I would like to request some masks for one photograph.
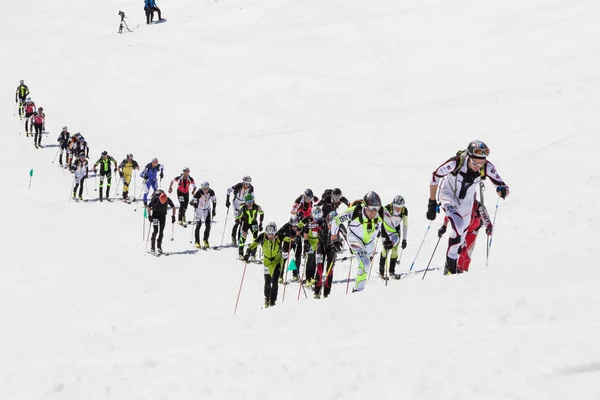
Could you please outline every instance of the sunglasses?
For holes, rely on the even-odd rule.
[[[380,211],[378,210],[382,207],[380,206],[366,206],[365,208],[370,211]]]
[[[473,159],[471,158],[470,160],[473,165],[481,167],[482,166],[486,163],[486,160],[482,160],[481,162],[477,162]]]

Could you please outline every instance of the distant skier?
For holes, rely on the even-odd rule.
[[[301,219],[307,219],[311,217],[311,212],[313,204],[318,202],[319,198],[314,195],[312,189],[306,189],[303,194],[298,197],[295,201],[292,208],[291,213],[293,215],[297,215]]]
[[[510,193],[509,188],[496,171],[496,167],[486,159],[490,152],[486,144],[478,140],[471,141],[466,150],[459,151],[456,156],[449,159],[433,172],[430,186],[428,208],[426,215],[428,219],[433,221],[440,210],[436,198],[438,194],[441,205],[450,221],[451,227],[448,248],[446,256],[445,274],[455,274],[457,270],[457,261],[460,249],[463,245],[471,217],[476,191],[482,184],[482,180],[487,177],[495,185],[498,196],[504,199]]]
[[[79,187],[79,194],[78,199],[83,200],[82,196],[84,184],[84,180],[88,177],[88,162],[86,158],[82,154],[79,159],[74,162],[75,169],[74,174],[74,178],[75,184],[73,190],[73,199],[76,199],[76,192]]]
[[[264,213],[261,207],[254,202],[254,197],[252,193],[247,193],[244,198],[245,204],[240,208],[240,212],[235,221],[240,224],[240,238],[238,248],[240,258],[242,258],[244,254],[244,244],[246,240],[249,229],[250,230],[254,239],[258,237],[259,232],[262,231],[262,225],[264,218]],[[255,258],[256,251],[252,251],[252,258]]]
[[[341,189],[337,188],[325,190],[320,200],[316,205],[318,206],[322,206],[323,213],[323,217],[326,218],[331,211],[337,211],[338,207],[343,203],[347,207],[350,205],[348,199],[343,196]]]
[[[106,195],[106,199],[110,202],[110,191],[112,179],[111,164],[113,162],[114,166],[115,175],[118,169],[117,163],[115,159],[111,156],[110,156],[105,149],[101,154],[101,157],[94,163],[93,170],[96,174],[98,165],[100,165],[99,199],[102,203],[103,199],[103,193],[104,181],[106,177],[107,182]],[[83,154],[83,153],[79,155],[80,158]]]
[[[24,84],[24,80],[20,80],[19,85],[16,90],[15,97],[15,102],[19,104],[18,105],[19,118],[23,119],[24,111],[23,106],[26,100],[30,93],[28,87]]]
[[[326,299],[330,295],[333,279],[333,273],[337,256],[343,247],[342,239],[338,237],[333,243],[330,234],[333,221],[337,215],[337,211],[331,211],[323,220],[321,224],[322,228],[319,232],[319,236],[315,256],[317,264],[316,273],[316,279],[314,297],[318,300],[321,296],[321,290],[324,285],[323,295]],[[316,210],[317,208],[312,209]]]
[[[67,153],[68,151],[68,146],[70,137],[70,133],[68,131],[68,127],[64,126],[61,131],[57,140],[59,144],[60,151],[59,160],[59,164],[62,168],[63,164],[63,152]],[[66,158],[65,161],[67,161]]]
[[[31,97],[27,97],[25,102],[23,105],[25,124],[25,128],[26,136],[33,135],[33,122],[31,118],[37,109],[35,103],[31,99]]]
[[[264,277],[265,282],[264,284],[265,308],[275,306],[278,293],[278,279],[281,273],[283,263],[283,259],[281,254],[283,239],[283,234],[278,234],[276,222],[269,222],[265,228],[265,232],[258,235],[249,246],[244,257],[245,262],[249,262],[251,255],[256,252],[256,248],[260,245],[263,253]]]
[[[42,147],[41,143],[42,133],[45,129],[45,115],[43,111],[43,107],[39,107],[39,108],[32,116],[33,125],[35,130],[34,144],[37,149]]]
[[[164,176],[164,170],[163,165],[159,164],[158,159],[154,157],[150,163],[146,165],[146,166],[140,175],[144,180],[144,188],[143,201],[145,206],[147,206],[148,202],[147,200],[150,189],[154,192],[158,189],[158,179],[162,179]]]
[[[185,215],[189,201],[189,197],[190,193],[194,194],[196,190],[196,186],[193,178],[189,175],[190,171],[189,167],[185,167],[182,171],[182,173],[173,179],[170,183],[168,191],[169,194],[172,193],[172,188],[174,183],[177,183],[177,195],[179,203],[179,208],[178,223],[183,226],[187,226],[186,217]]]
[[[129,202],[129,188],[134,170],[139,170],[140,168],[137,162],[133,159],[133,155],[131,153],[126,155],[126,157],[121,163],[118,168],[119,170],[119,175],[122,180],[123,184],[123,189],[122,196],[123,200]]]
[[[300,267],[302,255],[302,248],[301,244],[302,238],[302,230],[303,224],[296,215],[292,215],[288,223],[284,224],[279,230],[278,235],[283,236],[284,240],[283,244],[282,255],[285,263],[291,255],[292,251],[294,251],[294,261],[296,268],[292,270],[292,281],[299,281],[299,275],[298,271]],[[283,283],[282,277],[279,281]]]
[[[191,202],[191,203],[195,209],[195,215],[194,219],[196,224],[195,231],[195,244],[197,248],[200,248],[200,231],[202,223],[206,224],[203,239],[203,245],[205,249],[209,249],[209,237],[211,229],[212,218],[216,217],[216,210],[217,202],[215,193],[207,181],[201,182],[200,190],[197,190]]]
[[[243,177],[242,182],[238,183],[230,188],[228,189],[226,199],[225,205],[228,210],[232,203],[233,204],[235,223],[232,230],[232,245],[237,246],[238,242],[237,240],[239,235],[238,230],[240,222],[237,218],[238,218],[240,211],[241,206],[243,205],[246,194],[250,193],[253,194],[254,190],[251,177],[247,175]],[[234,196],[233,203],[230,202],[230,195],[233,193]]]
[[[163,254],[162,243],[164,234],[164,230],[166,222],[166,215],[170,206],[172,209],[172,216],[171,220],[173,225],[175,222],[175,206],[171,199],[167,195],[164,191],[160,190],[153,196],[148,206],[148,220],[153,224],[153,232],[151,238],[151,251],[153,254],[157,250],[159,254]]]
[[[149,25],[152,21],[153,23],[154,15],[155,10],[158,14],[158,20],[161,21],[164,19],[161,16],[161,11],[159,7],[157,7],[155,0],[144,0],[145,5],[144,9],[146,14],[146,20]]]
[[[405,204],[405,200],[401,195],[397,195],[390,204],[384,207],[384,222],[386,229],[394,230],[398,236],[398,238],[402,237],[402,241],[398,240],[395,245],[391,247],[391,252],[388,271],[390,276],[396,278],[395,268],[398,260],[398,247],[405,249],[407,245],[408,215],[408,210]],[[385,266],[387,258],[389,252],[385,245],[380,255],[379,264],[379,275],[383,278],[385,275]],[[384,237],[384,245],[386,239]]]
[[[473,207],[471,217],[465,236],[465,243],[459,250],[459,254],[456,273],[468,272],[471,261],[471,257],[480,228],[485,227],[486,234],[489,236],[492,234],[493,228],[491,220],[485,206],[475,199],[473,203]],[[438,231],[438,236],[441,238],[446,231],[449,219],[445,216],[443,225]]]

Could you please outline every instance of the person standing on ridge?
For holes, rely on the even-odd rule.
[[[459,254],[459,249],[464,245],[465,235],[470,222],[476,191],[487,177],[496,187],[497,194],[504,200],[510,193],[509,188],[496,171],[496,167],[486,159],[490,152],[486,144],[478,140],[471,141],[466,150],[459,151],[456,156],[449,159],[433,172],[430,184],[428,208],[426,215],[429,220],[435,220],[436,214],[440,212],[440,205],[450,222],[449,242],[446,257],[445,274],[457,274],[457,261]],[[436,199],[439,195],[440,204]]]

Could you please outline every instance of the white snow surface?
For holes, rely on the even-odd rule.
[[[600,399],[600,283],[598,238],[600,67],[600,3],[595,0],[371,0],[239,0],[158,2],[167,23],[146,27],[141,1],[11,1],[3,5],[0,119],[4,137],[0,285],[0,399],[471,399]],[[491,149],[491,159],[512,190],[510,196],[499,204],[489,267],[485,267],[485,236],[480,235],[470,273],[446,278],[438,270],[385,285],[374,273],[363,293],[345,295],[349,261],[336,264],[332,294],[327,300],[297,299],[299,285],[291,283],[276,307],[262,310],[263,266],[248,264],[237,314],[233,313],[244,264],[235,259],[236,250],[198,251],[189,243],[191,228],[167,226],[164,249],[175,254],[157,259],[144,253],[142,210],[122,203],[70,203],[72,176],[53,165],[55,140],[63,124],[87,136],[93,162],[105,148],[119,161],[130,151],[142,165],[157,156],[171,179],[187,165],[196,181],[208,180],[218,195],[217,221],[210,238],[213,245],[230,236],[231,214],[226,224],[225,191],[247,174],[253,177],[257,200],[270,220],[285,223],[294,199],[308,186],[319,196],[325,187],[340,187],[351,200],[375,189],[385,202],[402,193],[409,209],[409,236],[399,269],[408,271],[430,222],[425,219],[430,172],[474,138],[485,141]],[[20,78],[25,80],[37,105],[44,107],[49,135],[42,140],[46,147],[36,150],[14,116],[13,94]],[[435,246],[442,215],[432,224],[414,268],[426,267]],[[132,33],[117,35],[119,9],[125,11]],[[447,243],[444,237],[431,264],[441,268]],[[493,216],[497,197],[489,181],[486,200]],[[84,196],[94,197],[92,179]],[[28,190],[30,168],[35,172]]]

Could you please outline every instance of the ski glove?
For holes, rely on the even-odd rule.
[[[174,215],[173,214],[171,220],[172,222],[173,225],[175,223],[175,219],[176,219]]]
[[[383,245],[384,249],[389,250],[393,248],[394,246],[393,242],[391,240],[387,239],[385,239],[383,243]]]
[[[439,213],[439,209],[437,201],[429,199],[428,204],[428,209],[426,215],[427,219],[432,221],[436,219],[436,214]]]
[[[340,241],[335,241],[331,243],[331,250],[336,253],[337,253],[341,252],[343,247],[343,243]]]
[[[164,175],[162,171],[159,176],[161,180],[162,178],[163,180]]]
[[[225,204],[226,208],[229,208],[231,204],[230,201],[229,197],[226,198],[226,202]]]
[[[447,227],[446,225],[442,225],[442,226],[438,231],[438,237],[440,238],[446,233]]]
[[[260,224],[259,222],[258,231],[261,232],[262,232],[263,228],[262,221]]]
[[[212,214],[213,219],[216,215],[216,210],[213,210],[212,213]]]
[[[152,215],[148,215],[148,218],[149,222],[153,222],[153,218]]]
[[[402,240],[401,247],[403,249],[405,249],[407,246],[407,242],[404,238],[404,240]]]
[[[496,192],[497,190],[499,196],[503,199],[505,199],[509,192],[508,188],[505,186],[499,186],[496,188]]]

